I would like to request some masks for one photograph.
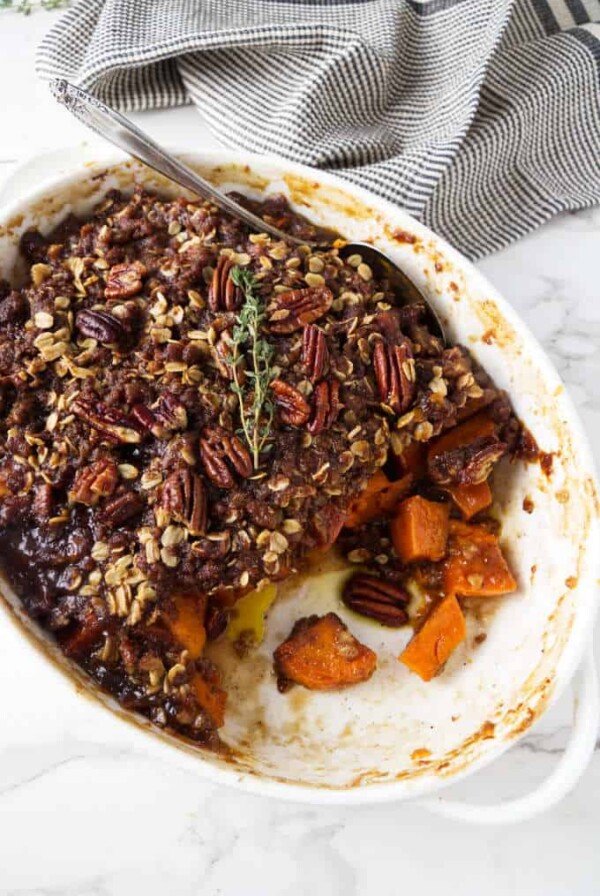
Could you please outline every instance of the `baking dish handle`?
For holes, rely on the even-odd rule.
[[[573,788],[585,770],[590,760],[596,744],[600,714],[597,676],[592,645],[576,674],[572,685],[574,698],[573,723],[569,740],[558,764],[549,776],[533,792],[518,798],[496,804],[479,805],[448,799],[443,796],[416,800],[416,804],[444,817],[476,824],[508,824],[529,819],[556,804]]]

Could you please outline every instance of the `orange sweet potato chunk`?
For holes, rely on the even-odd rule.
[[[449,505],[441,503],[429,501],[417,495],[406,499],[398,507],[390,526],[391,537],[396,552],[403,563],[408,563],[419,560],[437,561],[442,559],[445,553],[448,533]]]
[[[220,686],[220,679],[218,673],[205,673],[195,672],[190,682],[192,690],[197,701],[201,707],[210,717],[216,728],[221,727],[224,723],[227,694]]]
[[[465,404],[462,408],[457,409],[457,422],[460,423],[467,420],[487,407],[493,399],[493,393],[485,392],[479,397],[475,398],[468,398]]]
[[[400,502],[409,492],[413,484],[413,476],[409,474],[402,478],[391,482],[386,488],[382,489],[377,497],[376,504],[377,505],[375,518],[390,515],[396,510]]]
[[[355,528],[373,520],[393,513],[400,501],[409,491],[413,483],[413,478],[410,474],[396,481],[390,481],[382,471],[378,471],[370,481],[365,489],[350,506],[344,525],[350,528]]]
[[[174,598],[175,607],[173,616],[164,614],[163,618],[172,635],[189,653],[192,660],[200,657],[204,648],[206,640],[206,632],[204,621],[206,606],[206,599],[204,595],[178,594]]]
[[[461,597],[493,597],[503,595],[516,590],[517,584],[503,556],[496,536],[483,527],[452,520],[450,524],[448,555],[444,565],[443,590],[448,594],[455,594]]]
[[[431,680],[441,669],[455,649],[466,638],[466,629],[464,616],[455,596],[450,594],[440,600],[433,608],[420,628],[415,634],[399,658],[409,669],[417,674],[425,681]]]
[[[468,520],[481,511],[487,508],[492,504],[493,496],[488,482],[485,481],[480,483],[467,485],[455,484],[446,487],[445,489],[451,497],[453,501],[462,514],[464,519]]]
[[[497,431],[497,426],[487,413],[481,412],[446,432],[429,443],[428,452],[428,458],[432,458],[443,452],[449,451],[469,444],[479,438],[495,435]]]
[[[329,613],[322,617],[315,616],[307,617],[296,622],[290,635],[274,652],[275,667],[280,683],[291,681],[312,690],[334,690],[368,680],[376,669],[377,655],[369,648],[359,642],[335,613]]]

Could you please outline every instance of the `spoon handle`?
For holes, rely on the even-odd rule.
[[[313,245],[309,240],[299,240],[273,226],[240,205],[165,150],[123,115],[107,106],[87,92],[61,78],[50,81],[50,87],[55,98],[62,104],[82,123],[130,155],[194,193],[213,202],[243,220],[257,231],[297,244]]]

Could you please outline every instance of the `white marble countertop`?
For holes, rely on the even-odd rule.
[[[511,892],[527,896],[589,896],[600,893],[600,800],[600,751],[573,792],[548,814],[512,828],[478,829],[438,819],[411,805],[364,808],[313,808],[272,801],[215,786],[132,751],[117,734],[109,743],[95,739],[93,717],[85,705],[35,703],[35,714],[22,711],[40,685],[5,644],[0,630],[0,666],[4,693],[0,718],[0,895],[127,896],[140,893],[176,896],[300,896],[317,893],[345,896],[391,896],[407,889],[429,896],[451,883],[465,896],[497,896]],[[600,245],[600,208],[558,218],[516,245],[478,264],[526,320],[557,365],[581,414],[598,462],[600,458],[600,307],[597,268]],[[81,143],[83,130],[50,100],[46,87],[36,82],[32,63],[34,46],[57,14],[40,12],[28,17],[0,10],[0,107],[4,119],[0,139],[0,182],[30,153]],[[552,769],[564,744],[570,716],[570,698],[567,694],[528,736],[492,767],[454,788],[458,795],[492,798],[521,794]],[[196,111],[187,108],[139,116],[145,127],[161,140],[214,146]]]

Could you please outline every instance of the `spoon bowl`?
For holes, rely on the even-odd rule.
[[[350,242],[339,249],[339,253],[342,258],[347,259],[356,254],[360,255],[362,259],[371,269],[378,280],[386,280],[394,292],[400,305],[417,304],[425,306],[427,314],[427,323],[433,334],[446,343],[445,333],[439,317],[422,292],[405,272],[396,265],[383,251],[365,242]]]

